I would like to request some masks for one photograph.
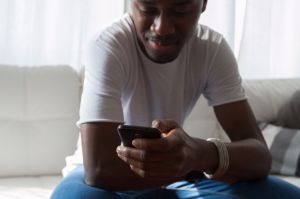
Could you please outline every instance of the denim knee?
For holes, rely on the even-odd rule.
[[[87,185],[84,181],[83,167],[79,167],[74,170],[59,183],[55,189],[51,196],[51,199],[97,199],[101,198],[114,199],[118,199],[120,198],[116,193],[105,190]]]
[[[295,199],[299,199],[300,197],[300,188],[297,187],[283,180],[273,176],[268,176],[266,179],[248,182],[243,182],[232,186],[232,190],[239,196],[241,196],[246,199],[248,198],[250,199],[255,198],[259,199],[260,198],[264,199],[265,198],[280,199],[284,198]]]

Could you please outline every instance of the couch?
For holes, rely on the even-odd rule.
[[[65,157],[73,153],[76,147],[76,141],[78,137],[78,128],[74,125],[78,118],[78,111],[80,99],[80,79],[76,72],[67,66],[20,67],[0,65],[0,175],[0,199],[7,199],[20,198],[25,199],[33,199],[48,198],[54,187],[61,180],[61,170],[65,164]]]
[[[75,150],[78,137],[78,128],[74,125],[78,118],[78,113],[80,100],[81,80],[80,75],[67,66],[20,67],[0,65],[0,189],[0,199],[35,199],[48,198],[56,185],[62,178],[62,169],[65,164],[65,158],[72,159],[72,155]],[[268,122],[274,120],[279,107],[290,97],[295,90],[300,88],[300,79],[288,79],[284,80],[245,80],[244,85],[256,116],[259,120]],[[193,136],[205,138],[210,137],[217,137],[228,140],[214,116],[211,108],[207,107],[205,100],[200,98],[184,126],[185,130]],[[300,187],[300,178],[281,176],[280,177]]]

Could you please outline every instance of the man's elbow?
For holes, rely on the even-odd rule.
[[[103,168],[101,167],[98,167],[90,169],[85,169],[84,175],[84,179],[85,183],[89,186],[106,189],[110,189],[111,187],[109,181],[109,176],[106,174],[105,173]]]
[[[266,146],[266,155],[265,162],[266,160],[265,166],[266,164],[265,169],[265,176],[269,175],[270,171],[271,171],[272,163],[272,156],[268,148]]]
[[[261,164],[258,164],[260,168],[259,171],[260,171],[258,177],[259,178],[264,178],[268,176],[270,172],[272,165],[272,157],[270,152],[266,145],[265,144],[262,148],[263,153],[262,151],[261,155],[263,155],[258,159],[262,159]]]

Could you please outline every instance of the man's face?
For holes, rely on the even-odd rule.
[[[184,44],[190,37],[197,24],[201,11],[205,10],[206,0],[132,0],[132,12],[131,16],[134,22],[140,47],[147,57],[153,61],[159,63],[166,63],[175,59],[178,55]]]

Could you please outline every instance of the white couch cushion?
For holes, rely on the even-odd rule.
[[[299,177],[285,176],[279,175],[276,177],[278,177],[296,186],[300,188],[300,178]]]
[[[50,198],[50,196],[54,188],[59,182],[61,180],[61,176],[45,176],[41,177],[30,177],[8,178],[4,178],[0,179],[0,198],[3,199],[46,199]]]
[[[300,89],[300,79],[270,79],[268,80],[246,80],[243,84],[251,106],[257,119],[257,120],[265,122],[272,122],[276,120],[277,115],[278,111],[282,106],[285,102],[289,101],[292,96],[295,92],[295,91]]]
[[[213,111],[212,107],[209,107],[207,101],[204,97],[201,97],[197,102],[195,106],[190,114],[186,120],[184,124],[184,128],[187,133],[192,136],[205,139],[211,137],[215,137],[220,138],[220,136],[219,132],[221,131],[220,126],[217,121]]]
[[[78,75],[69,66],[22,67],[0,65],[0,144],[1,148],[0,153],[0,176],[40,175],[51,174],[59,174],[64,165],[64,160],[65,156],[73,152],[78,134],[78,130],[75,124],[78,118],[78,112],[80,96],[80,83]]]

